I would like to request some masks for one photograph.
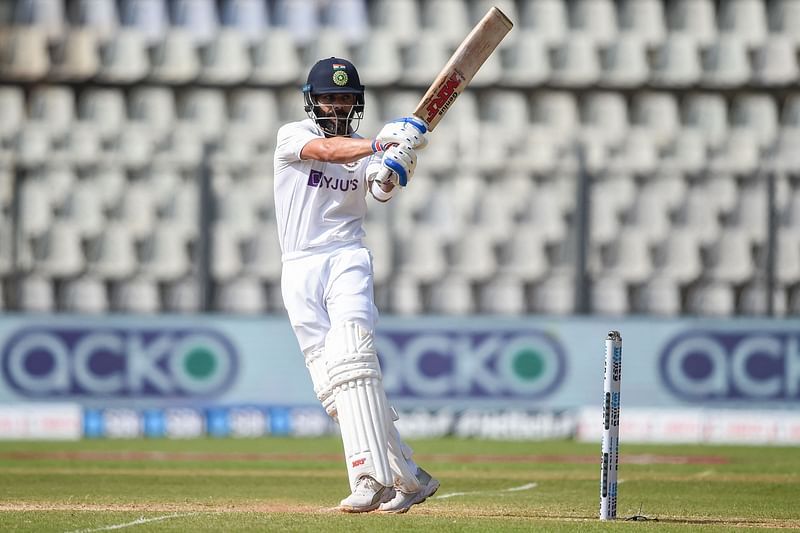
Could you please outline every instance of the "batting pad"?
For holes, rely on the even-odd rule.
[[[394,483],[397,488],[408,494],[414,493],[422,489],[416,476],[417,466],[412,459],[413,450],[402,440],[399,433],[394,424],[394,420],[399,418],[394,409],[390,407],[393,416],[389,423],[388,457],[390,466],[394,474]]]
[[[355,489],[356,480],[365,475],[369,475],[384,486],[390,486],[394,484],[388,457],[389,426],[391,422],[391,416],[382,383],[380,368],[372,334],[354,322],[346,322],[331,329],[326,338],[326,361],[340,426],[351,488]]]
[[[323,348],[316,348],[305,354],[305,364],[309,371],[315,394],[329,416],[336,420],[337,414],[333,393],[328,375],[324,357],[325,352]]]

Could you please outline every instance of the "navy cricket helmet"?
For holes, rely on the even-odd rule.
[[[346,135],[357,129],[358,125],[350,131],[351,120],[358,119],[359,124],[363,117],[364,105],[364,89],[355,66],[348,60],[335,57],[331,57],[318,61],[309,72],[306,84],[302,88],[305,104],[304,109],[313,120],[328,133],[332,135]],[[317,97],[324,94],[355,94],[355,104],[348,110],[346,115],[326,114],[320,110]]]

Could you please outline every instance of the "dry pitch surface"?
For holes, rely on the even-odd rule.
[[[337,512],[335,506],[348,490],[338,439],[268,439],[148,440],[124,441],[101,440],[66,443],[0,442],[0,530],[48,532],[141,531],[458,531],[595,531],[643,529],[649,531],[723,531],[800,528],[800,453],[791,448],[654,446],[622,446],[621,451],[618,522],[598,522],[599,445],[564,442],[504,442],[446,439],[414,442],[418,460],[443,482],[438,494],[406,515],[350,515]],[[637,514],[651,520],[624,521]]]

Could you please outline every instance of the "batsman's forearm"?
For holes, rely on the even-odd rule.
[[[302,159],[313,159],[318,161],[342,164],[356,161],[373,154],[372,141],[369,139],[357,139],[342,137],[330,137],[332,138],[317,139],[310,141],[303,149],[301,155]]]

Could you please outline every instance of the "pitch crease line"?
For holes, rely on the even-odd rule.
[[[66,533],[89,533],[119,529],[135,526],[147,523],[160,521],[175,518],[186,517],[195,515],[198,513],[182,513],[180,514],[176,514],[150,518],[140,518],[130,522],[101,527],[97,528],[77,530]]]
[[[460,496],[486,494],[496,493],[515,492],[533,489],[539,485],[535,482],[519,486],[505,489],[486,491],[455,492],[434,496],[431,499],[443,499]]]

